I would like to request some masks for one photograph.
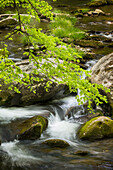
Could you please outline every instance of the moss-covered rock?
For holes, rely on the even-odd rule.
[[[54,147],[65,148],[70,146],[69,143],[63,140],[59,139],[50,139],[45,141],[42,143],[51,147]]]
[[[93,0],[89,3],[87,4],[91,7],[94,7],[106,5],[112,5],[113,4],[113,0]]]
[[[33,140],[38,139],[41,135],[42,132],[46,129],[48,124],[48,120],[44,117],[40,116],[35,116],[31,118],[26,120],[19,124],[16,128],[16,133],[19,139],[24,140]]]
[[[107,4],[107,0],[94,0],[89,3],[87,4],[91,7],[94,7],[106,5]]]
[[[80,41],[75,41],[75,44],[78,45],[82,46],[83,47],[87,47],[100,48],[104,47],[104,44],[102,42],[93,40],[78,40]]]
[[[110,118],[103,116],[99,116],[101,117],[97,117],[92,119],[87,122],[80,128],[78,132],[78,136],[80,139],[92,141],[105,138],[109,138],[113,137],[113,120],[110,119]]]

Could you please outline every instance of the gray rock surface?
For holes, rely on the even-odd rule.
[[[107,93],[108,100],[110,105],[112,109],[112,116],[113,114],[113,53],[110,54],[105,56],[100,59],[92,68],[91,78],[90,79],[92,83],[102,84],[104,86],[110,89],[110,93]]]

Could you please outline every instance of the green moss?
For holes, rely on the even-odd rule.
[[[80,13],[85,14],[91,10],[88,8],[80,8],[76,10],[75,13],[76,15],[76,13]]]
[[[80,41],[75,41],[75,44],[79,45],[83,47],[91,47],[98,48],[101,47],[99,48],[104,47],[104,44],[101,42],[93,40],[78,40]]]
[[[110,119],[110,118],[103,116],[98,117],[94,118],[87,122],[79,129],[78,134],[78,135],[80,139],[90,140],[90,141],[104,138],[113,137],[113,120]]]
[[[81,31],[80,29],[75,27],[75,24],[77,20],[75,17],[73,17],[65,15],[62,15],[55,17],[55,21],[50,23],[49,27],[52,35],[56,36],[60,38],[70,38],[71,41],[75,39],[81,39],[85,36],[85,32]]]
[[[89,3],[87,4],[91,7],[102,6],[107,4],[107,1],[105,0],[93,0]]]
[[[37,116],[33,117],[29,119],[25,120],[25,121],[18,125],[17,129],[17,133],[19,137],[19,139],[31,139],[29,140],[34,139],[36,139],[40,137],[42,132],[47,128],[48,123],[47,119],[41,116]]]
[[[87,4],[91,7],[95,6],[93,7],[97,6],[110,5],[112,5],[113,4],[113,0],[93,0],[89,3]]]

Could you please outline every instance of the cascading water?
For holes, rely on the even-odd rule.
[[[4,160],[1,164],[1,168],[3,169],[7,168],[7,164],[9,164],[9,169],[14,169],[14,170],[19,168],[22,169],[33,169],[30,167],[34,166],[34,170],[38,168],[41,169],[41,167],[46,166],[52,161],[56,164],[53,165],[58,168],[58,165],[56,165],[57,161],[58,163],[62,161],[61,166],[63,166],[63,158],[64,156],[60,153],[61,159],[61,160],[58,161],[58,155],[57,157],[58,152],[56,149],[53,150],[54,156],[51,156],[52,149],[46,148],[40,144],[47,139],[62,139],[66,141],[70,144],[70,149],[65,152],[72,152],[72,150],[76,148],[80,148],[84,147],[84,144],[80,143],[77,138],[76,133],[82,122],[74,121],[72,116],[69,120],[66,115],[65,116],[67,110],[71,107],[78,107],[78,103],[74,96],[70,96],[59,100],[55,100],[49,104],[45,106],[30,106],[22,108],[5,108],[1,107],[0,110],[1,114],[0,115],[0,119],[2,130],[7,132],[8,126],[8,124],[17,120],[29,118],[36,115],[46,113],[51,111],[52,112],[49,117],[49,122],[47,130],[43,133],[39,140],[31,141],[18,141],[20,140],[9,141],[8,136],[5,139],[5,136],[0,132],[1,137],[3,137],[3,142],[0,147],[0,157]],[[81,117],[81,110],[83,113],[83,108],[81,105],[78,110],[74,113],[75,118]],[[96,61],[97,60],[86,63],[89,68],[96,62]],[[66,165],[67,169],[68,169],[70,165]],[[67,154],[63,151],[63,155]],[[54,167],[51,163],[52,168]],[[46,150],[51,150],[51,152]],[[59,150],[59,152],[61,152],[61,150]],[[68,156],[67,159],[69,159]]]
[[[80,169],[84,170],[91,169],[89,170],[102,169],[113,169],[113,160],[112,162],[113,154],[113,139],[109,139],[90,143],[78,141],[76,133],[78,129],[82,122],[76,119],[82,117],[81,113],[84,111],[82,106],[78,107],[78,108],[74,113],[75,120],[72,115],[69,120],[65,114],[70,107],[77,107],[78,105],[77,101],[74,96],[63,98],[63,99],[54,101],[46,106],[32,106],[21,108],[8,108],[0,107],[0,135],[2,139],[2,143],[0,147],[0,170],[45,170],[43,169],[50,170],[63,170],[61,169],[68,170],[73,170]],[[41,135],[40,139],[32,141],[21,141],[13,139],[10,139],[9,126],[10,123],[32,117],[36,115],[46,113],[48,113],[51,112],[49,119],[49,124],[47,130]],[[98,22],[96,26],[90,24],[92,23],[88,21],[87,23],[82,21],[82,29],[84,24],[86,30],[89,29],[97,30],[98,28],[103,32],[98,34],[103,37],[113,40],[113,35],[111,30],[110,32],[107,28],[112,29],[112,21],[104,25]],[[71,147],[64,149],[54,148],[50,148],[41,144],[44,140],[53,138],[63,139],[69,143]],[[19,52],[20,47],[23,48],[19,42],[21,41],[17,42],[17,36],[14,43],[12,42],[9,47],[11,52],[9,57],[15,59],[12,57],[17,57],[17,61],[22,55],[20,51]],[[67,5],[66,9],[70,8],[70,10],[74,10],[76,6],[82,6],[90,0],[75,0],[68,1],[70,0],[63,0],[62,4]],[[96,61],[96,60],[92,60],[88,62],[87,61],[88,71]],[[5,35],[8,30],[2,30],[1,39],[3,38],[2,36],[3,32]],[[57,7],[61,4],[59,0],[55,2]],[[109,35],[105,34],[106,29],[110,33]],[[112,13],[112,9],[108,8],[110,13]],[[53,5],[53,1],[49,0]],[[15,46],[15,41],[17,44],[17,46]],[[63,8],[61,5],[61,9]]]

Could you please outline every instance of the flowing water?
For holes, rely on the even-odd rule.
[[[72,116],[69,120],[67,117],[68,116],[62,117],[62,113],[64,116],[67,110],[67,109],[73,106],[78,106],[77,101],[74,96],[70,96],[59,100],[55,100],[48,104],[44,106],[35,105],[17,108],[15,107],[6,108],[2,107],[0,109],[0,134],[2,141],[0,148],[0,164],[1,170],[38,170],[44,169],[53,170],[64,169],[68,170],[72,169],[74,170],[78,168],[81,169],[113,169],[113,164],[112,160],[113,152],[113,139],[104,140],[90,143],[86,142],[79,141],[77,137],[77,133],[78,129],[85,120],[75,121]],[[11,138],[9,131],[9,125],[13,122],[17,122],[24,119],[29,118],[36,115],[44,114],[52,111],[48,119],[49,121],[48,127],[45,132],[41,135],[40,139],[32,141],[29,140],[21,141]],[[62,139],[67,141],[71,146],[65,149],[55,148],[51,148],[41,143],[47,139]],[[80,113],[84,111],[82,106],[80,106],[78,111],[74,113],[75,118],[79,118],[83,116]],[[89,61],[87,64],[89,68],[97,61],[95,60],[93,61]]]
[[[58,100],[53,101],[45,105],[37,105],[15,108],[17,107],[4,108],[6,107],[0,107],[0,134],[2,142],[0,149],[0,170],[45,170],[43,169],[52,170],[68,170],[73,169],[71,170],[82,169],[80,170],[95,169],[93,170],[113,169],[113,139],[108,139],[89,143],[81,141],[77,138],[77,132],[80,126],[84,123],[84,119],[77,119],[80,121],[76,121],[71,116],[69,120],[66,115],[65,117],[66,112],[70,107],[74,106],[78,106],[77,101],[74,96],[71,96]],[[17,140],[12,138],[9,129],[9,125],[13,122],[17,122],[21,120],[29,118],[39,114],[43,114],[51,112],[51,113],[48,119],[49,123],[47,130],[41,135],[40,139],[32,141],[28,140],[22,141]],[[95,30],[94,34],[100,34],[101,37],[105,37],[113,40],[112,28],[111,19],[111,15],[108,20],[108,24],[103,23],[106,21],[96,18],[94,22],[94,18],[83,18],[79,27],[89,30]],[[56,7],[65,10],[69,9],[72,10],[76,9],[76,7],[80,6],[84,7],[88,0],[72,0],[68,1],[64,0],[55,2],[49,0],[50,3]],[[23,46],[20,40],[19,36],[17,40],[16,36],[13,42],[7,42],[10,53],[10,58],[20,59],[22,55],[22,50]],[[71,146],[65,149],[55,148],[51,148],[41,143],[47,139],[63,139],[69,143]],[[82,117],[81,113],[85,112],[84,111],[81,105],[75,113],[73,117],[78,118]],[[93,60],[86,63],[89,69],[94,65],[97,60]],[[5,30],[1,30],[1,34],[0,41],[9,30]],[[101,8],[108,11],[108,7]],[[109,9],[109,12],[113,13],[112,9]],[[106,32],[110,32],[110,34],[106,34]]]

